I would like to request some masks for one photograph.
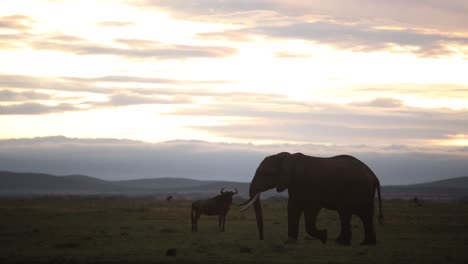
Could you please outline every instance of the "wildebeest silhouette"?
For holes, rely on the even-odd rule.
[[[224,191],[225,188],[221,188],[220,195],[215,196],[214,198],[194,201],[191,208],[191,214],[192,232],[198,232],[198,220],[202,214],[211,216],[218,215],[219,219],[218,223],[220,232],[224,232],[225,226],[225,219],[228,212],[232,203],[232,197],[238,193],[236,187],[234,192],[230,191]]]

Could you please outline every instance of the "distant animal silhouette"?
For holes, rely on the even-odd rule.
[[[225,188],[221,188],[220,195],[217,195],[216,197],[209,199],[193,201],[191,209],[191,214],[192,232],[198,232],[198,221],[201,215],[205,215],[212,216],[218,215],[220,217],[218,218],[219,230],[220,232],[224,232],[225,228],[225,222],[226,216],[229,210],[232,203],[232,197],[238,193],[237,189],[235,188],[235,192],[229,191],[224,191]]]
[[[177,255],[177,251],[176,248],[169,248],[166,252],[166,256],[176,257],[175,256]]]
[[[328,158],[323,158],[308,156],[301,153],[292,154],[285,152],[266,157],[259,165],[250,184],[250,199],[243,203],[242,211],[253,205],[255,210],[260,240],[263,240],[263,218],[259,196],[261,192],[274,188],[279,192],[288,189],[289,198],[288,203],[288,235],[291,242],[296,241],[298,236],[299,221],[303,213],[307,233],[313,237],[319,238],[324,244],[327,240],[327,229],[319,230],[316,226],[316,219],[319,212],[322,208],[336,210],[339,214],[341,225],[341,231],[336,241],[340,244],[349,245],[351,241],[351,216],[354,214],[360,217],[364,226],[364,240],[362,244],[376,245],[376,236],[373,222],[374,212],[374,196],[377,189],[379,205],[379,223],[383,220],[381,204],[380,185],[379,180],[369,167],[359,160],[351,156],[344,155]]]
[[[420,199],[416,196],[412,199],[412,201],[415,206],[422,207],[422,203]]]
[[[170,195],[168,196],[167,196],[165,200],[167,201],[171,201],[173,198],[174,197]]]

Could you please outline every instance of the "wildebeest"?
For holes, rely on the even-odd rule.
[[[415,206],[422,207],[422,203],[420,199],[416,196],[412,199],[412,201]]]
[[[196,232],[198,229],[198,220],[202,214],[210,216],[219,215],[219,231],[224,233],[225,222],[225,218],[229,210],[232,203],[232,197],[239,192],[237,190],[235,187],[235,192],[229,191],[224,191],[224,188],[221,188],[220,194],[210,199],[193,201],[191,211],[192,232]]]

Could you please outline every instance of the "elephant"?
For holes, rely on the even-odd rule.
[[[311,236],[320,239],[324,245],[329,235],[326,229],[320,230],[316,228],[316,219],[320,210],[324,208],[337,211],[341,224],[341,231],[335,242],[344,245],[350,245],[352,236],[350,223],[352,214],[359,216],[363,223],[365,236],[362,245],[376,245],[376,235],[373,222],[375,189],[378,193],[379,209],[379,224],[383,222],[380,188],[380,181],[368,166],[356,158],[348,155],[343,155],[327,158],[309,156],[301,153],[292,154],[287,152],[283,152],[265,158],[258,167],[250,184],[249,194],[250,198],[242,204],[241,212],[245,210],[253,204],[255,212],[260,241],[264,239],[263,226],[263,218],[260,200],[260,193],[276,187],[277,193],[288,189],[288,241],[293,242],[297,241],[299,224],[302,213],[304,214],[306,232]]]

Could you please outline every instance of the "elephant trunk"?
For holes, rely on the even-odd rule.
[[[255,214],[256,218],[259,235],[259,239],[262,240],[264,239],[263,230],[263,218],[261,204],[259,196],[258,199],[256,199],[253,205],[254,205]],[[258,192],[254,191],[251,187],[250,193],[250,197],[252,198],[260,192]]]

